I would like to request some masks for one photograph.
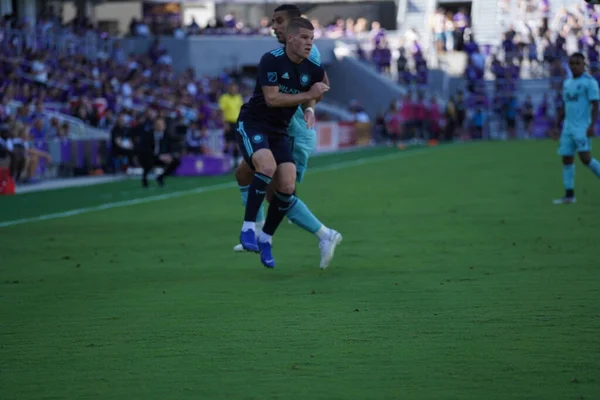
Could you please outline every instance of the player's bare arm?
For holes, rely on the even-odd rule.
[[[316,121],[315,112],[315,108],[317,101],[318,100],[311,100],[301,105],[304,112],[304,119],[306,123],[307,128],[310,129],[314,129],[314,128]]]
[[[590,100],[591,112],[591,122],[589,128],[588,126],[587,135],[589,137],[593,137],[594,135],[594,128],[595,124],[598,119],[599,115],[599,109],[598,111],[599,101],[597,100],[592,100],[591,102]]]
[[[312,108],[314,112],[314,109],[317,103],[317,99],[313,99],[306,102],[301,105],[303,111],[305,111]]]
[[[323,83],[330,87],[330,84],[327,73],[325,72],[324,71]],[[322,96],[317,99],[316,98],[316,103],[320,102],[323,98],[323,94]]]
[[[306,103],[302,104],[302,109],[305,110],[311,108],[314,110],[318,102],[319,102],[323,99],[323,95],[321,95],[321,96],[315,99],[306,102]],[[331,86],[329,86],[329,77],[327,76],[327,72],[323,72],[323,83],[327,86],[327,90],[331,89]]]
[[[556,128],[552,128],[551,136],[556,140],[559,136],[560,128],[562,125],[564,121],[566,113],[565,112],[565,106],[563,103],[559,109],[558,108],[557,115],[557,123]]]
[[[270,107],[293,107],[318,98],[322,96],[325,92],[329,90],[329,86],[321,82],[318,82],[313,85],[309,91],[296,94],[289,94],[280,92],[278,86],[262,86],[262,89],[266,104]]]
[[[560,125],[564,122],[565,116],[565,105],[563,104],[558,110],[557,121],[558,125]]]

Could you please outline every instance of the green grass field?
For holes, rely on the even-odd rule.
[[[579,164],[575,184],[579,202],[572,206],[552,206],[551,199],[563,194],[560,162],[553,142],[514,142],[461,145],[403,151],[378,149],[317,158],[298,193],[322,220],[345,235],[330,269],[319,271],[317,239],[284,222],[275,239],[276,270],[263,269],[256,254],[233,254],[243,213],[238,192],[233,186],[216,186],[233,178],[171,179],[169,189],[143,191],[136,181],[0,198],[0,223],[79,209],[86,214],[0,227],[0,399],[142,399],[146,400],[191,399],[374,399],[474,399],[600,399],[600,181]],[[138,204],[101,210],[102,204],[141,199]]]

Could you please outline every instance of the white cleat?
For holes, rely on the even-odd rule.
[[[572,204],[576,203],[576,198],[574,197],[565,197],[561,198],[553,200],[553,204],[557,205],[568,204]]]
[[[237,245],[233,247],[233,251],[236,252],[243,252],[245,251],[242,245],[241,244],[237,244]]]
[[[262,229],[264,226],[264,221],[260,222],[257,222],[255,226],[256,228],[255,233],[256,231],[256,237],[258,238]],[[241,244],[238,244],[233,247],[233,251],[236,252],[246,252],[246,251]]]
[[[321,255],[320,266],[321,269],[326,269],[332,260],[333,259],[336,247],[341,243],[342,239],[342,235],[338,232],[330,228],[330,234],[328,238],[319,241],[319,246]]]

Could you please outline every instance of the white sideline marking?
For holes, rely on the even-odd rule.
[[[181,197],[187,195],[198,194],[237,187],[237,183],[235,181],[224,183],[167,193],[160,195],[150,196],[122,201],[113,202],[109,202],[96,206],[75,209],[67,211],[26,218],[3,222],[0,222],[0,228],[14,226],[34,222],[64,218],[99,211],[147,203]],[[415,149],[408,152],[400,152],[377,156],[360,158],[353,160],[336,163],[326,166],[308,169],[307,173],[314,173],[339,170],[343,169],[387,160],[397,158],[404,158],[419,154],[427,148]]]

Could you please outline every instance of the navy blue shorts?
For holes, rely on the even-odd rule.
[[[264,129],[250,123],[246,123],[240,120],[237,125],[236,134],[237,142],[245,160],[252,169],[254,169],[251,159],[253,154],[260,149],[269,149],[273,155],[277,165],[289,162],[294,163],[293,153],[289,136],[285,134],[273,134],[267,133]]]

